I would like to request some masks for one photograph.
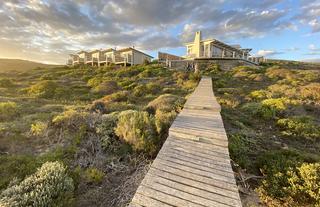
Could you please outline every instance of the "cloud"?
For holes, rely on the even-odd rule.
[[[319,1],[309,0],[304,0],[300,2],[302,6],[300,11],[298,15],[294,16],[293,20],[297,20],[301,22],[300,23],[304,25],[308,25],[311,27],[311,31],[312,33],[316,33],[320,32],[320,3]]]
[[[287,18],[288,11],[277,6],[285,4],[280,0],[263,0],[256,2],[241,0],[232,1],[228,0],[135,0],[73,0],[56,1],[52,0],[2,0],[0,4],[0,42],[6,42],[5,47],[1,44],[0,55],[6,55],[7,48],[20,48],[20,51],[11,53],[27,59],[48,59],[48,61],[64,63],[67,54],[80,49],[90,49],[119,46],[117,47],[125,47],[134,45],[143,50],[158,50],[162,48],[169,48],[180,47],[185,42],[192,40],[195,30],[202,30],[206,37],[214,37],[226,41],[243,38],[251,38],[262,37],[266,34],[280,32],[286,30],[295,30],[296,24]],[[307,16],[295,17],[301,21],[305,21],[316,31],[319,23],[317,6]],[[319,5],[311,2],[307,5]]]
[[[280,54],[283,54],[283,52],[278,52],[274,50],[259,50],[257,53],[257,55],[261,56],[265,56],[268,57]]]
[[[308,50],[315,51],[320,51],[320,48],[316,47],[314,44],[310,44],[308,48],[310,49]]]

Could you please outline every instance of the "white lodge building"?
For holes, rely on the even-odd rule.
[[[127,65],[133,65],[142,64],[146,61],[152,62],[151,61],[153,57],[147,54],[135,49],[131,47],[127,47],[129,48],[125,48],[118,50],[111,48],[103,50],[96,50],[89,52],[85,51],[81,51],[76,54],[70,54],[69,57],[67,64],[69,65],[73,65],[84,64],[94,66],[100,66],[113,64],[126,66]]]
[[[190,59],[197,58],[195,59],[208,58],[229,58],[244,59],[248,60],[251,49],[244,49],[240,48],[240,45],[229,45],[215,39],[210,39],[202,40],[201,33],[199,30],[195,35],[194,42],[186,43],[185,45],[187,48],[187,52],[186,59]]]

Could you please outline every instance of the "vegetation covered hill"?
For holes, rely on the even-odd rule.
[[[0,206],[11,206],[15,202],[19,207],[28,205],[35,206],[124,206],[131,198],[143,176],[151,160],[156,154],[166,137],[168,128],[185,101],[185,97],[194,89],[200,77],[192,73],[173,71],[168,70],[156,64],[129,67],[73,68],[64,67],[46,68],[39,68],[27,71],[11,71],[0,75]]]
[[[13,70],[20,71],[25,71],[40,67],[45,68],[43,67],[48,68],[57,67],[57,65],[52,65],[35,62],[26,60],[16,59],[6,59],[0,58],[0,73],[6,72],[9,71],[15,71]]]
[[[240,189],[242,193],[242,201],[244,206],[320,206],[320,70],[308,70],[304,64],[299,67],[297,63],[293,69],[291,63],[280,62],[282,63],[269,63],[259,68],[241,67],[234,68],[230,71],[212,71],[215,94],[222,106],[222,114],[229,140],[229,149],[238,179]]]

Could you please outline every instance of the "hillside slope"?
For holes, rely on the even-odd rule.
[[[4,59],[0,58],[0,72],[4,72],[16,70],[17,71],[21,71],[30,70],[39,67],[51,68],[52,67],[57,67],[57,65],[53,65],[40,63],[26,60],[16,59]]]

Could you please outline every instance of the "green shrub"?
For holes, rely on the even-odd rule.
[[[87,182],[92,183],[101,183],[105,175],[104,172],[103,172],[96,168],[91,167],[85,170],[85,178]]]
[[[149,102],[146,108],[147,111],[151,113],[155,113],[157,109],[158,110],[166,112],[170,112],[174,110],[174,111],[179,112],[183,105],[185,100],[182,98],[178,96],[170,94],[164,94]]]
[[[0,87],[8,88],[14,86],[14,84],[12,80],[7,78],[0,78]]]
[[[159,93],[161,90],[161,86],[157,83],[149,82],[151,83],[146,84],[146,87],[147,93],[155,95],[153,94],[155,94]]]
[[[16,103],[14,102],[9,101],[7,102],[0,102],[0,121],[12,119],[18,114],[18,107]]]
[[[221,70],[219,66],[220,65],[214,64],[209,64],[207,67],[200,71],[201,73],[201,75],[208,76],[212,76],[217,75],[220,71],[221,73]]]
[[[270,97],[270,93],[268,91],[264,90],[256,90],[251,92],[250,91],[249,97],[255,100],[259,100],[263,99],[268,98]]]
[[[312,117],[302,116],[298,117],[295,117],[280,119],[277,121],[277,125],[282,129],[282,134],[286,136],[301,137],[308,139],[313,139],[320,138],[320,127],[316,125],[315,124],[312,119]]]
[[[34,123],[31,126],[30,130],[30,134],[34,136],[40,136],[44,135],[47,129],[47,123],[39,121]]]
[[[285,150],[280,151],[271,151],[263,154],[258,157],[258,162],[257,164],[264,176],[261,186],[257,189],[261,200],[270,206],[312,206],[319,203],[319,185],[318,185],[320,177],[319,170],[319,164],[309,164],[304,162],[311,162],[315,161],[307,157],[303,157],[296,152]]]
[[[120,78],[127,77],[132,77],[137,75],[141,72],[142,72],[144,68],[140,66],[134,66],[130,67],[124,67],[117,70],[115,76]]]
[[[72,89],[71,89],[68,87],[57,87],[55,91],[55,93],[54,98],[62,100],[69,100],[73,98]]]
[[[145,112],[136,111],[132,110],[127,110],[129,111],[124,111],[119,114],[117,126],[115,130],[118,137],[131,145],[132,145],[133,149],[137,151],[143,151],[153,156],[157,149],[158,137],[156,131],[155,121],[154,117]]]
[[[107,102],[124,102],[129,100],[130,93],[127,91],[121,91],[114,93],[106,96],[101,99],[102,101]]]
[[[168,112],[160,111],[162,110],[157,110],[155,114],[155,122],[157,131],[160,136],[163,136],[167,134],[168,130],[175,118],[177,114],[175,111]]]
[[[283,69],[278,66],[274,66],[272,67],[267,69],[265,75],[266,73],[266,76],[272,79],[285,79],[292,80],[296,78],[296,76],[291,70],[287,69]]]
[[[0,206],[6,207],[13,206],[34,206],[38,207],[47,206],[70,206],[74,188],[72,179],[67,175],[66,169],[63,165],[58,162],[46,162],[33,174],[24,179],[21,183],[17,184],[13,183],[5,190],[0,194]]]
[[[148,92],[147,88],[145,84],[140,84],[136,86],[133,91],[133,95],[139,97],[144,96],[148,94]]]
[[[104,101],[100,100],[97,100],[93,102],[88,108],[90,112],[100,113],[102,114],[107,113],[106,103]]]
[[[89,114],[85,112],[79,112],[73,109],[69,109],[58,115],[53,118],[52,121],[53,126],[60,128],[76,131],[77,131],[82,127],[87,127],[89,119]]]
[[[317,206],[320,206],[320,163],[313,163],[309,164],[307,163],[303,163],[302,165],[295,170],[291,170],[288,172],[289,176],[288,180],[290,185],[289,184],[288,190],[293,198],[303,205],[304,204],[309,204]]]
[[[256,67],[243,66],[240,66],[236,67],[232,69],[232,73],[233,77],[238,78],[247,78],[251,75],[257,73],[259,73],[258,69],[254,68]]]
[[[291,97],[289,98],[295,97],[297,96],[297,92],[296,88],[289,85],[280,83],[278,83],[268,86],[268,90],[272,95],[274,97]]]
[[[233,108],[237,107],[240,103],[236,97],[234,95],[230,94],[226,94],[222,96],[218,99],[219,104],[220,104],[224,106],[229,108]]]
[[[286,189],[289,185],[288,179],[287,172],[290,168],[294,168],[304,161],[304,158],[297,153],[292,151],[286,150],[279,151],[270,151],[259,155],[257,162],[257,166],[265,177],[259,190],[263,190],[270,196],[277,198],[281,198],[285,197],[289,194]]]
[[[239,134],[230,134],[229,138],[228,136],[229,144],[229,150],[231,159],[244,169],[248,167],[249,163],[248,153],[250,144],[247,137],[245,135]]]
[[[101,82],[102,84],[102,80],[103,81],[101,77],[92,77],[94,78],[90,78],[87,82],[87,86],[92,87],[92,88],[97,87]]]
[[[39,98],[52,98],[55,96],[55,92],[58,86],[54,81],[46,80],[45,80],[37,83],[29,88],[28,93],[33,96]]]
[[[101,143],[103,149],[107,150],[109,147],[114,141],[116,136],[114,130],[116,126],[118,118],[118,114],[111,113],[113,114],[107,114],[102,116],[102,120],[100,124],[96,127],[96,131],[99,136]]]
[[[270,99],[266,99],[264,100],[260,103],[252,102],[244,104],[242,108],[243,109],[253,115],[256,115],[266,119],[274,118],[282,112],[287,108],[286,103],[287,105],[288,100],[284,98],[279,98],[275,99],[271,98]]]
[[[114,93],[118,90],[120,89],[117,83],[118,82],[112,81],[103,81],[103,82],[99,84],[93,88],[93,92],[101,94],[110,94]]]

